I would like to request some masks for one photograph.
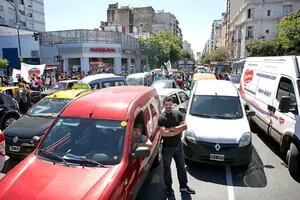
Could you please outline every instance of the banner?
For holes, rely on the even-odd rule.
[[[13,69],[12,74],[13,82],[16,83],[18,82],[18,77],[22,76],[21,75],[21,70],[15,69]]]
[[[43,75],[45,68],[45,64],[39,65],[34,65],[23,63],[21,63],[21,77],[23,77],[26,82],[30,82],[31,78],[35,76],[36,77],[41,77]]]

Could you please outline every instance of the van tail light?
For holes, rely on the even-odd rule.
[[[1,131],[0,133],[0,156],[5,156],[5,142],[4,135]]]

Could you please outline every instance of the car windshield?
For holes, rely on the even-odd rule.
[[[83,118],[71,118],[61,117],[56,121],[54,125],[50,130],[45,139],[39,148],[59,156],[69,163],[88,165],[92,164],[94,162],[86,162],[87,160],[94,161],[103,165],[114,165],[120,163],[123,150],[123,144],[125,136],[125,131],[126,127],[121,125],[121,121],[99,119]],[[39,156],[45,157],[44,151],[38,151]]]
[[[62,82],[59,82],[51,88],[55,89],[66,89],[67,83]]]
[[[157,81],[153,83],[152,86],[152,87],[159,88],[172,88],[172,85],[170,81]]]
[[[241,75],[239,74],[235,74],[237,75],[230,75],[230,81],[235,84],[239,84],[240,83]]]
[[[192,102],[190,112],[191,115],[210,118],[227,119],[239,119],[243,117],[243,112],[240,101],[239,97],[225,96],[219,96],[199,95],[195,95],[192,100]]]
[[[127,77],[126,81],[127,79],[127,84],[130,85],[142,85],[143,87],[144,83],[143,82],[144,78],[142,77],[137,78],[131,77]]]
[[[56,117],[61,110],[70,102],[70,99],[49,98],[48,98],[45,98],[41,100],[30,109],[27,114],[31,116],[40,117]]]

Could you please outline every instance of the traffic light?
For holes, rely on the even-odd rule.
[[[38,41],[39,39],[39,33],[38,32],[34,32],[34,35],[33,36],[35,41]]]

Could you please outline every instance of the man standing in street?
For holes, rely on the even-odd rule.
[[[164,169],[164,179],[166,186],[166,191],[167,195],[172,195],[174,192],[172,188],[171,166],[172,158],[175,160],[180,187],[180,192],[186,192],[190,194],[195,194],[195,191],[187,185],[188,180],[187,179],[187,171],[186,173],[184,158],[182,145],[181,141],[182,131],[185,131],[187,128],[182,113],[176,110],[173,110],[173,102],[171,97],[166,97],[163,101],[163,105],[165,110],[160,116],[158,120],[158,125],[161,129],[163,140],[163,148],[162,152]]]

